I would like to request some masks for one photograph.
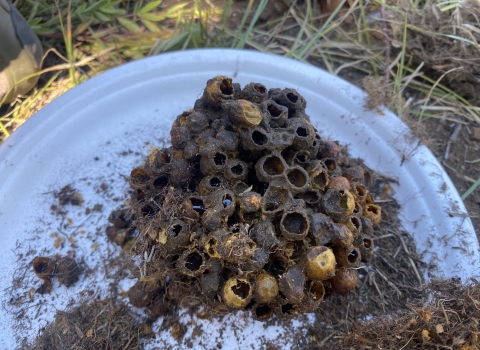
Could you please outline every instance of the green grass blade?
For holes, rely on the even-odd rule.
[[[306,54],[317,41],[323,36],[327,33],[331,31],[335,28],[335,24],[329,27],[329,25],[336,16],[339,11],[343,7],[347,0],[342,0],[335,10],[328,18],[316,34],[310,40],[296,55],[303,58]]]
[[[231,47],[234,48],[236,47],[241,33],[242,32],[249,14],[252,8],[253,4],[253,0],[249,0],[247,7],[240,23],[239,28],[238,28]]]
[[[245,32],[241,41],[235,46],[237,49],[241,49],[245,47],[244,46],[249,36],[253,29],[261,14],[265,8],[268,3],[268,0],[261,0],[254,14],[253,18],[248,27],[246,32]]]
[[[461,196],[461,199],[464,200],[480,185],[480,178]]]

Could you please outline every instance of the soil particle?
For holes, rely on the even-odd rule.
[[[178,322],[174,322],[171,327],[171,334],[173,338],[177,341],[181,340],[185,334],[185,327]]]
[[[74,258],[68,256],[63,258],[58,261],[57,265],[57,269],[55,275],[58,278],[59,282],[67,287],[69,287],[76,283],[79,279],[80,273],[81,275],[81,270],[80,265],[76,262]]]

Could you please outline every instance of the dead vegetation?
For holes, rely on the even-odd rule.
[[[399,9],[403,10],[408,16],[407,20],[406,53],[412,60],[414,66],[423,65],[423,72],[429,72],[428,76],[450,87],[458,94],[475,105],[480,104],[480,98],[477,92],[480,79],[480,37],[479,24],[480,9],[476,1],[465,1],[447,12],[435,2],[427,1],[420,11],[410,3],[405,1],[399,3]],[[391,33],[394,39],[400,42],[404,40],[404,29],[397,24],[391,23]],[[394,17],[398,21],[404,20],[398,12]]]
[[[144,325],[140,326],[136,322],[130,308],[125,304],[119,301],[114,303],[112,300],[107,299],[99,301],[87,301],[83,302],[78,306],[66,311],[57,311],[54,321],[48,325],[42,333],[29,348],[33,350],[86,350],[109,349],[130,350],[139,348],[139,340],[141,335],[145,336],[151,331],[149,326]]]
[[[338,337],[339,342],[333,349],[450,349],[471,350],[478,349],[480,345],[479,337],[480,303],[480,283],[474,279],[469,280],[463,285],[459,279],[434,280],[422,290],[422,298],[417,298],[406,303],[407,308],[402,311],[355,324],[347,335],[343,337]]]

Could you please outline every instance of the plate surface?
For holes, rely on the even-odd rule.
[[[217,75],[228,75],[243,86],[252,81],[271,87],[293,87],[307,100],[307,112],[322,137],[339,140],[343,146],[348,144],[351,156],[363,158],[368,166],[400,181],[395,188],[395,197],[401,206],[400,215],[403,228],[412,235],[426,262],[433,261],[436,266],[428,271],[429,276],[458,276],[464,278],[477,274],[474,267],[479,260],[479,245],[470,219],[462,216],[466,210],[454,186],[441,166],[427,148],[410,135],[407,127],[387,109],[380,113],[363,110],[365,93],[345,81],[313,66],[276,56],[248,51],[215,49],[187,51],[161,55],[141,60],[118,67],[91,79],[61,96],[36,114],[0,146],[0,222],[2,243],[0,250],[6,262],[0,266],[1,277],[0,284],[3,288],[10,287],[17,257],[14,250],[18,242],[26,242],[40,252],[53,244],[50,236],[59,224],[49,211],[52,203],[47,194],[70,183],[85,197],[85,207],[101,203],[105,210],[95,221],[83,223],[94,231],[95,225],[106,224],[107,213],[116,208],[126,196],[127,184],[124,178],[134,166],[140,164],[152,145],[157,146],[166,139],[173,119],[183,111],[189,109],[201,94],[207,80]],[[6,334],[2,341],[7,348],[16,343],[12,314],[2,308],[0,312],[0,324]],[[89,257],[90,241],[78,239],[84,256]],[[75,291],[59,289],[58,297],[65,293],[74,298]],[[107,182],[109,191],[99,191],[97,184]],[[100,235],[93,239],[98,244],[108,246]],[[93,256],[88,262],[94,267],[99,260]],[[69,251],[66,246],[50,252]],[[80,217],[80,208],[70,214]],[[53,314],[46,312],[45,321]],[[86,286],[79,282],[78,290]]]

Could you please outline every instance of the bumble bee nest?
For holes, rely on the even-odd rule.
[[[371,174],[359,165],[342,170],[335,164],[341,148],[337,142],[321,140],[305,112],[306,100],[294,89],[269,89],[258,83],[250,83],[242,89],[228,77],[218,76],[207,81],[202,98],[197,100],[193,108],[177,117],[170,132],[172,147],[154,150],[144,164],[131,172],[130,183],[133,190],[130,202],[135,223],[141,234],[135,248],[145,261],[139,266],[139,280],[128,292],[131,303],[138,307],[145,307],[153,315],[161,314],[173,302],[198,301],[215,311],[250,310],[255,318],[265,320],[274,314],[282,318],[316,310],[327,294],[348,292],[355,287],[358,277],[356,268],[371,259],[374,248],[371,236],[381,217],[381,208],[374,204],[368,190]]]

